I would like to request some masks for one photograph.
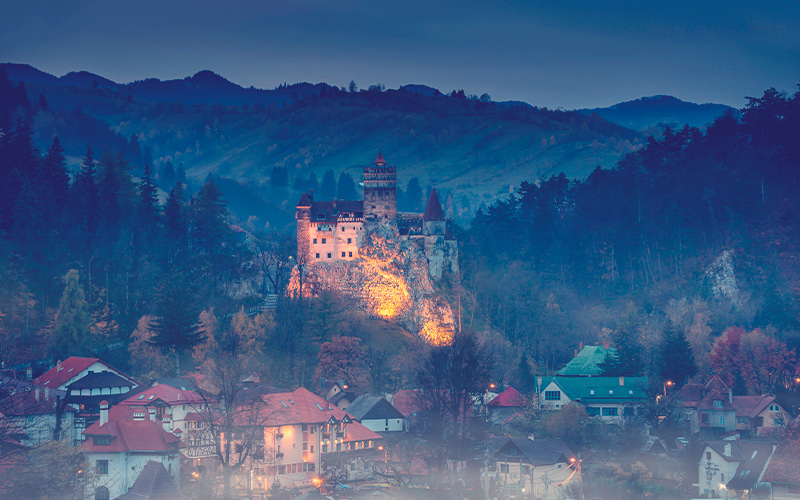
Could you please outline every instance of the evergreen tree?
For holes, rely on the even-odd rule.
[[[159,177],[159,182],[161,186],[168,187],[174,186],[177,181],[176,173],[171,161],[167,161],[164,165],[162,169],[161,173]]]
[[[154,334],[149,342],[166,352],[172,352],[178,355],[202,342],[203,338],[199,320],[200,309],[197,305],[197,298],[193,292],[194,288],[190,284],[183,273],[174,268],[165,279],[159,290],[156,301],[154,315],[150,327]]]
[[[417,177],[412,177],[408,183],[405,192],[405,198],[408,211],[419,211],[422,209],[423,199],[423,193],[419,181]]]
[[[170,248],[168,258],[172,258],[185,252],[187,248],[188,239],[187,230],[187,224],[184,206],[183,191],[182,185],[178,183],[170,191],[164,207],[165,227],[165,236],[168,248]]]
[[[342,200],[358,200],[359,197],[353,177],[348,172],[341,172],[338,180],[337,193],[337,197]]]
[[[188,181],[185,166],[183,162],[181,162],[178,167],[176,173],[176,182],[186,185]]]
[[[325,200],[323,201],[333,200],[337,193],[337,186],[336,179],[335,175],[332,170],[327,170],[324,174],[322,180],[320,184],[319,196],[319,200]]]
[[[80,280],[79,271],[72,269],[64,277],[65,287],[60,300],[51,341],[51,356],[62,358],[71,355],[79,355],[92,354],[95,346],[92,345],[90,331],[91,319],[92,319]]]
[[[612,338],[615,348],[607,352],[606,359],[598,366],[601,368],[603,376],[637,376],[641,375],[642,369],[641,347],[630,334],[628,330],[623,328],[614,332]]]
[[[319,190],[319,186],[317,178],[314,172],[312,172],[309,176],[309,177],[306,183],[306,191],[314,190],[317,191]]]
[[[270,185],[274,188],[284,188],[288,187],[288,169],[282,167],[276,166],[272,168],[270,179]]]
[[[139,226],[139,230],[144,233],[151,234],[156,230],[158,223],[159,206],[157,189],[151,177],[150,164],[145,164],[143,177],[139,185],[139,202],[138,206]]]
[[[91,146],[88,146],[86,154],[82,161],[82,166],[73,185],[73,199],[77,214],[82,228],[90,238],[96,232],[99,206],[98,193],[96,182],[96,164],[92,153]]]
[[[672,322],[668,320],[662,333],[662,339],[660,347],[661,362],[660,369],[660,374],[664,380],[672,380],[679,387],[683,386],[697,371],[691,347],[682,331],[677,330]]]
[[[43,167],[44,185],[42,190],[48,199],[44,200],[47,208],[46,212],[51,224],[56,220],[65,209],[69,199],[69,176],[64,155],[64,151],[61,145],[58,137],[54,137],[53,141],[46,154],[43,161]]]

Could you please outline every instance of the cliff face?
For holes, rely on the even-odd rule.
[[[306,267],[303,277],[303,296],[316,296],[323,290],[333,290],[351,299],[366,315],[395,322],[407,330],[417,334],[430,344],[437,345],[450,344],[454,333],[454,323],[452,311],[446,301],[439,297],[430,278],[428,261],[425,250],[415,245],[413,241],[401,238],[393,222],[378,222],[367,226],[365,233],[365,240],[358,259],[328,263],[320,262]],[[299,272],[295,268],[289,287],[289,294],[299,292]]]

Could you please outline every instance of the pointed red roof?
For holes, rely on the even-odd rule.
[[[95,363],[101,361],[97,358],[89,358],[72,356],[58,363],[57,365],[35,379],[40,387],[59,388]]]
[[[167,384],[159,384],[126,399],[119,403],[122,405],[139,406],[151,404],[155,401],[159,400],[168,405],[173,406],[181,404],[199,405],[205,402],[202,396],[196,392],[191,390],[182,390],[171,386]]]
[[[521,407],[526,405],[526,398],[510,385],[506,390],[494,397],[487,405],[491,407]]]
[[[436,190],[432,189],[425,212],[423,218],[426,221],[441,221],[445,220],[444,216],[438,197]]]
[[[381,149],[380,151],[379,149],[379,153],[377,158],[374,163],[375,165],[380,166],[385,166],[387,163],[382,155]]]
[[[154,451],[159,452],[167,452],[177,450],[180,438],[164,430],[161,423],[157,421],[145,420],[133,420],[133,408],[129,406],[114,406],[109,413],[109,421],[101,426],[99,421],[93,424],[82,433],[89,438],[79,447],[80,451],[88,452]],[[107,445],[95,444],[94,439],[90,439],[95,435],[112,436],[111,442]]]

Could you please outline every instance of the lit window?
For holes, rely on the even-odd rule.
[[[609,389],[609,395],[613,395],[614,393],[613,389]]]

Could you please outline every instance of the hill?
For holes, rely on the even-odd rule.
[[[136,139],[136,143],[159,168],[167,162],[184,163],[189,176],[199,181],[212,174],[257,186],[267,181],[274,167],[287,169],[290,181],[313,174],[320,180],[326,170],[349,173],[359,180],[360,166],[372,160],[381,147],[390,163],[398,166],[401,186],[416,176],[424,187],[439,186],[449,215],[466,223],[478,207],[510,192],[511,187],[526,179],[535,179],[563,173],[572,178],[585,178],[596,166],[608,167],[644,142],[642,135],[596,116],[540,108],[522,103],[499,103],[444,94],[424,85],[409,85],[397,90],[384,90],[377,85],[366,91],[349,92],[324,84],[299,83],[270,90],[243,88],[208,70],[180,80],[145,80],[121,85],[88,72],[71,73],[59,78],[26,65],[3,64],[10,79],[24,82],[31,96],[43,95],[50,106],[46,114],[37,114],[32,126],[40,147],[46,147],[55,135],[81,133],[71,128],[68,114],[80,110],[81,116],[107,126],[116,136]],[[72,138],[65,146],[68,154],[77,157],[86,149]],[[288,208],[297,200],[292,192],[285,200]]]
[[[596,114],[604,119],[635,130],[647,130],[663,125],[667,125],[674,129],[682,127],[687,124],[694,127],[702,127],[711,123],[717,118],[729,110],[739,113],[735,109],[725,105],[712,103],[698,104],[680,100],[672,96],[662,95],[657,95],[620,103],[604,108],[580,109],[576,111],[588,115]]]

